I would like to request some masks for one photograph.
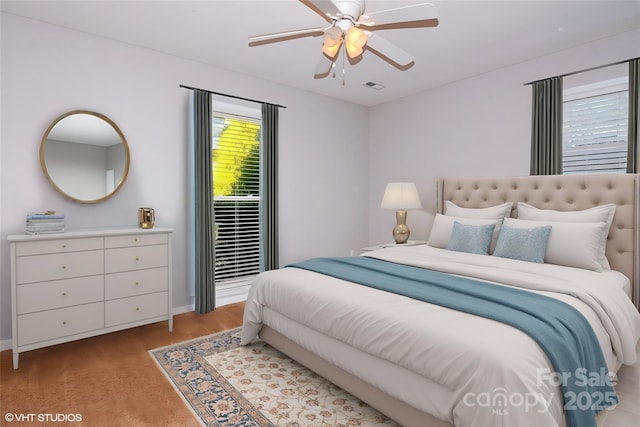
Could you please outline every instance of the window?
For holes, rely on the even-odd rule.
[[[596,173],[625,173],[627,165],[628,129],[628,78],[624,77],[581,86],[564,90],[563,97],[563,129],[562,166],[563,174]]]
[[[215,230],[215,275],[216,285],[225,286],[242,285],[258,273],[260,268],[260,234],[259,219],[260,197],[260,145],[261,123],[260,118],[247,115],[238,115],[214,111],[213,123],[212,166],[213,179]]]

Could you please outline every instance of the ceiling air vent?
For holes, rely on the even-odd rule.
[[[374,82],[368,81],[362,84],[364,86],[377,90],[381,90],[385,88],[386,87],[382,85]]]

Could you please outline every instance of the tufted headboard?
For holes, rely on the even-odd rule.
[[[563,211],[580,210],[600,205],[612,203],[617,206],[607,243],[606,254],[612,269],[622,272],[630,279],[634,304],[640,309],[640,174],[601,174],[597,175],[551,175],[510,177],[446,178],[438,181],[438,212],[443,213],[445,201],[449,200],[459,206],[471,208],[487,207],[510,201],[515,203],[511,216],[517,218],[517,202],[525,202],[542,209],[551,209]]]

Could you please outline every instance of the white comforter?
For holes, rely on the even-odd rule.
[[[563,426],[565,421],[558,379],[546,355],[530,337],[516,329],[498,322],[295,268],[287,268],[260,274],[252,286],[245,308],[242,341],[244,345],[256,337],[263,322],[295,342],[395,397],[459,427],[508,426]],[[615,371],[620,363],[633,364],[636,360],[636,344],[640,338],[640,316],[623,289],[629,282],[621,273],[610,271],[599,273],[547,264],[536,264],[494,257],[455,252],[424,246],[390,248],[366,253],[371,257],[507,284],[545,294],[569,303],[583,313],[592,326],[601,346],[610,371]],[[386,363],[395,374],[382,375],[378,372],[367,372],[364,359]],[[322,336],[330,336],[341,349],[339,353],[324,343]],[[421,382],[434,385],[420,392],[415,384]],[[346,346],[352,347],[365,358],[353,356]],[[496,399],[503,395],[508,402]]]

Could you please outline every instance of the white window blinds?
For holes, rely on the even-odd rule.
[[[213,176],[215,231],[215,278],[217,286],[247,280],[259,273],[259,257],[260,237],[259,218],[260,196],[260,120],[253,118],[229,115],[216,112],[213,119]]]
[[[611,81],[600,83],[597,88],[583,86],[583,87],[565,91],[563,106],[563,174],[594,173],[626,173],[628,106],[628,85],[619,79]]]

